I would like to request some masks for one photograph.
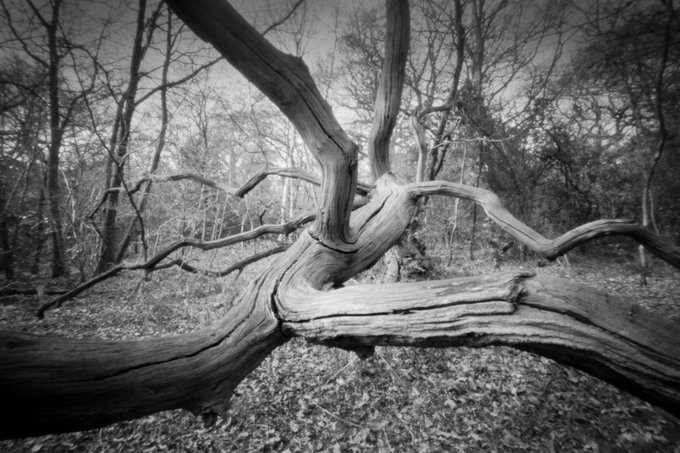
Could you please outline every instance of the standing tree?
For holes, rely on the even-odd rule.
[[[613,5],[605,3],[602,11],[595,10],[584,29],[592,38],[588,45],[574,58],[577,69],[573,83],[578,92],[590,94],[590,108],[578,114],[592,117],[598,108],[614,118],[603,122],[601,115],[595,122],[605,126],[617,122],[622,134],[629,143],[631,158],[639,175],[641,192],[638,197],[643,225],[659,232],[655,216],[655,206],[670,211],[676,210],[673,202],[669,203],[657,194],[658,188],[672,194],[673,188],[662,182],[663,175],[672,165],[674,157],[670,151],[677,143],[677,130],[680,117],[677,106],[680,93],[676,81],[680,74],[680,53],[676,42],[680,33],[680,23],[673,1],[663,0],[650,5],[629,4]],[[646,276],[649,271],[645,251],[640,247],[641,284],[646,284]]]
[[[103,142],[102,146],[108,153],[103,201],[99,206],[103,206],[101,233],[101,248],[95,272],[103,272],[123,259],[134,234],[139,230],[144,237],[142,214],[147,205],[151,186],[151,180],[144,181],[144,188],[140,200],[135,201],[128,189],[126,179],[126,168],[129,164],[135,117],[141,104],[160,92],[162,124],[156,148],[150,164],[149,173],[153,173],[157,170],[165,143],[168,119],[167,108],[167,93],[169,89],[189,81],[198,74],[222,59],[218,57],[200,65],[192,65],[190,72],[174,80],[169,80],[168,72],[172,62],[180,60],[181,51],[176,50],[177,39],[182,31],[173,29],[171,16],[169,11],[165,24],[159,23],[163,11],[164,3],[139,0],[137,4],[135,28],[125,86],[117,100],[108,142]],[[144,89],[144,82],[148,80],[155,69],[144,68],[144,65],[154,67],[156,63],[150,63],[156,56],[150,54],[156,44],[154,36],[164,24],[166,28],[163,61],[161,68],[161,80],[149,89]],[[125,226],[121,225],[121,196],[126,196],[135,213],[135,217]],[[110,92],[116,92],[116,87],[109,86]],[[192,61],[193,56],[189,55],[188,60]]]
[[[0,2],[4,20],[9,30],[10,38],[8,42],[20,49],[19,54],[29,59],[45,72],[44,102],[49,113],[49,135],[47,141],[46,198],[51,229],[52,247],[52,277],[59,277],[67,273],[62,222],[60,184],[60,155],[65,140],[65,136],[85,98],[92,93],[97,75],[98,66],[94,64],[87,68],[74,63],[81,58],[88,60],[97,58],[88,52],[87,45],[74,42],[69,33],[73,29],[64,21],[64,10],[66,6],[62,0],[56,0],[45,5],[37,5],[32,1],[27,2],[20,14],[15,14],[18,6],[7,1]],[[43,36],[34,37],[34,30],[36,26],[44,32]],[[76,79],[65,75],[73,72],[78,74]]]
[[[97,267],[97,272],[105,271],[115,263],[118,243],[117,232],[117,219],[120,189],[125,184],[124,173],[130,140],[132,133],[132,122],[137,105],[136,101],[139,83],[142,77],[141,64],[148,49],[151,45],[154,32],[156,31],[158,18],[161,12],[162,2],[152,7],[147,18],[147,0],[139,0],[138,5],[136,25],[129,68],[129,77],[127,85],[118,103],[109,145],[108,146],[109,158],[107,162],[106,181],[106,200],[103,216],[103,223],[101,237],[101,250]]]
[[[466,198],[481,205],[489,217],[517,239],[539,253],[553,259],[580,244],[604,235],[627,234],[676,267],[680,267],[680,249],[636,224],[618,220],[600,220],[574,229],[550,241],[514,218],[489,191],[442,181],[400,183],[389,171],[390,136],[399,103],[408,37],[409,10],[407,0],[387,0],[386,58],[378,91],[370,165],[376,180],[367,203],[353,210],[357,181],[357,147],[339,125],[301,59],[277,51],[224,0],[178,1],[168,2],[177,15],[201,37],[211,43],[286,115],[318,162],[322,173],[319,206],[313,223],[293,245],[248,285],[229,311],[211,328],[180,336],[138,341],[75,340],[6,332],[0,333],[0,360],[1,436],[14,437],[91,428],[164,410],[184,407],[210,421],[225,410],[235,386],[274,349],[296,335],[320,344],[352,349],[364,356],[374,345],[447,346],[472,346],[507,345],[532,352],[575,366],[680,416],[680,343],[677,325],[629,303],[569,281],[524,273],[435,281],[342,287],[346,280],[375,263],[403,234],[421,197],[439,195]]]

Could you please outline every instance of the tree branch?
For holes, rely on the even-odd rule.
[[[280,25],[281,25],[291,17],[298,8],[305,0],[298,0],[284,17],[268,26],[260,35],[264,37],[266,34]]]
[[[186,238],[171,244],[144,263],[136,264],[121,264],[113,267],[104,272],[97,275],[80,285],[70,290],[63,295],[42,305],[37,312],[37,316],[42,319],[46,311],[52,308],[58,308],[64,303],[100,282],[112,277],[125,270],[142,270],[151,271],[160,265],[162,261],[175,251],[185,247],[191,247],[206,251],[224,247],[237,243],[255,239],[266,234],[289,234],[315,218],[315,213],[310,211],[302,214],[284,224],[265,224],[248,231],[212,241],[202,241],[191,238]],[[366,204],[366,200],[357,200],[353,207],[358,208]],[[176,260],[169,265],[178,265],[182,268],[182,260]]]
[[[236,271],[241,271],[247,266],[270,256],[286,251],[290,246],[290,244],[283,244],[276,247],[256,253],[246,258],[242,259],[222,270],[218,271],[197,268],[180,259],[176,259],[164,264],[156,266],[153,270],[158,270],[174,266],[191,273],[201,274],[213,277],[224,277]]]
[[[358,285],[325,292],[310,290],[280,296],[278,301],[284,332],[322,344],[349,348],[376,345],[432,347],[505,345],[533,352],[585,371],[668,411],[675,416],[680,416],[680,339],[677,334],[680,326],[635,305],[575,282],[552,277],[519,273],[460,279],[376,285]]]
[[[209,179],[201,175],[189,172],[166,175],[160,175],[150,174],[138,180],[135,185],[128,189],[128,194],[131,195],[139,191],[146,182],[171,182],[183,180],[191,180],[233,196],[242,198],[251,191],[268,176],[274,175],[299,179],[306,181],[317,186],[321,185],[321,181],[316,177],[299,169],[291,167],[267,167],[251,177],[251,178],[238,188],[233,188],[220,182]],[[88,216],[91,219],[101,207],[106,200],[107,195],[112,192],[122,192],[126,190],[121,187],[116,187],[105,190],[100,201]],[[362,196],[367,196],[375,187],[375,185],[358,182],[356,188],[356,193]]]
[[[357,175],[357,147],[340,126],[330,107],[321,95],[307,67],[301,59],[283,53],[275,48],[267,41],[225,1],[213,0],[199,0],[192,2],[168,0],[170,7],[198,36],[214,45],[222,55],[281,110],[297,129],[308,148],[321,164],[322,176],[322,197],[317,217],[312,230],[316,237],[330,244],[352,242],[349,221]]]
[[[390,139],[398,116],[405,74],[405,66],[408,52],[409,42],[410,18],[408,0],[386,0],[387,26],[385,41],[385,58],[383,64],[382,72],[375,100],[373,125],[368,140],[368,153],[372,174],[375,179],[390,171],[389,155]]]
[[[653,254],[680,270],[680,249],[668,240],[631,221],[615,219],[594,221],[575,228],[552,240],[546,238],[517,219],[503,206],[499,198],[493,193],[484,189],[443,181],[432,181],[423,183],[407,185],[409,192],[416,197],[435,195],[446,195],[470,200],[482,206],[487,216],[513,237],[536,253],[553,260],[577,246],[603,236],[620,235],[628,236],[645,246]]]
[[[190,73],[183,77],[179,79],[173,81],[165,82],[151,89],[146,93],[135,101],[135,106],[138,106],[155,94],[157,92],[178,86],[192,79],[201,72],[209,68],[217,63],[222,60],[222,57],[212,60],[200,66]]]
[[[285,177],[300,179],[315,185],[320,186],[321,182],[318,178],[299,169],[291,167],[270,167],[264,169],[253,176],[239,188],[234,190],[233,195],[241,198],[254,189],[257,184],[264,180],[267,176],[274,175]],[[358,182],[356,189],[356,193],[362,196],[366,196],[371,191],[375,188],[374,185],[362,183]]]
[[[165,410],[182,408],[211,418],[225,411],[234,387],[276,347],[284,342],[276,319],[269,308],[269,298],[275,283],[263,275],[251,284],[251,297],[238,300],[221,321],[208,329],[179,336],[133,341],[107,341],[91,339],[71,339],[0,331],[0,410],[0,439],[89,429]]]
[[[228,246],[236,243],[254,239],[266,234],[289,234],[315,218],[314,212],[307,212],[294,219],[282,224],[265,224],[248,231],[212,241],[205,242],[191,238],[186,238],[171,244],[144,263],[136,264],[122,264],[115,266],[72,289],[63,295],[42,305],[37,312],[37,316],[42,319],[48,309],[60,307],[63,303],[69,300],[100,282],[116,275],[124,270],[143,270],[150,271],[159,266],[162,261],[175,251],[185,247],[191,247],[206,251]],[[176,261],[170,265],[181,265],[182,261]]]

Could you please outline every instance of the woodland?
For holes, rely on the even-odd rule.
[[[4,451],[680,451],[680,14],[675,0],[625,1],[455,0],[316,1],[136,0],[103,3],[92,0],[0,0],[0,440]]]

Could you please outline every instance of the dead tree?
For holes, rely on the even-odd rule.
[[[677,325],[614,297],[567,280],[517,273],[462,279],[341,287],[346,280],[375,263],[400,237],[410,221],[419,197],[440,195],[467,198],[481,205],[489,216],[517,240],[547,257],[559,256],[575,246],[603,235],[626,234],[638,240],[651,252],[680,268],[680,249],[638,225],[622,221],[601,221],[581,226],[552,241],[543,237],[514,218],[493,194],[479,189],[438,181],[403,185],[389,173],[389,136],[400,94],[398,73],[403,73],[405,47],[408,43],[408,1],[388,0],[388,27],[385,65],[376,105],[382,127],[376,127],[369,163],[377,180],[367,204],[353,211],[353,199],[357,182],[357,146],[342,129],[314,83],[303,61],[276,50],[224,0],[168,1],[171,7],[197,34],[214,45],[238,69],[282,110],[298,131],[322,168],[320,207],[311,226],[259,276],[253,279],[224,317],[210,328],[179,336],[137,341],[78,340],[6,332],[0,333],[0,432],[3,437],[19,437],[92,428],[165,410],[183,408],[211,420],[224,411],[235,386],[273,350],[296,335],[320,344],[365,350],[375,345],[444,346],[473,346],[506,345],[533,352],[576,367],[632,393],[674,414],[680,416],[680,338]]]

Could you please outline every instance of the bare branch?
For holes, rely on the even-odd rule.
[[[277,21],[272,24],[260,34],[264,37],[268,32],[269,32],[277,27],[281,25],[291,17],[298,8],[303,2],[305,0],[298,0],[291,9],[284,17]]]
[[[262,170],[253,176],[240,187],[234,190],[233,195],[242,198],[251,191],[268,176],[273,175],[300,179],[315,185],[320,186],[321,182],[318,178],[303,171],[292,167],[270,167]]]
[[[123,264],[115,266],[82,284],[63,295],[43,305],[38,310],[37,315],[40,319],[49,308],[58,308],[65,301],[69,300],[100,282],[118,274],[124,270],[145,270],[150,271],[162,265],[162,261],[175,251],[185,247],[191,247],[206,251],[224,247],[237,243],[255,239],[266,234],[287,235],[314,219],[316,213],[309,211],[283,224],[265,224],[251,230],[216,240],[205,242],[191,238],[186,238],[171,244],[146,262],[138,264]],[[354,210],[367,204],[367,200],[357,200],[353,205]],[[176,265],[182,266],[182,261],[176,261],[167,266]],[[254,261],[240,265],[242,267]],[[263,255],[256,259],[263,259]]]
[[[269,167],[261,171],[252,177],[239,188],[234,190],[233,195],[239,197],[243,197],[268,176],[273,175],[284,177],[295,178],[303,180],[315,185],[320,186],[321,182],[318,178],[296,168],[290,167]],[[374,189],[373,185],[358,182],[356,189],[356,193],[360,195],[365,196]]]
[[[162,261],[174,252],[182,248],[191,247],[206,251],[215,249],[257,238],[266,234],[289,234],[315,218],[315,213],[307,212],[283,224],[265,224],[248,231],[212,241],[202,241],[191,238],[186,238],[171,244],[144,263],[134,264],[122,264],[115,266],[104,272],[99,274],[63,295],[41,306],[38,310],[37,314],[39,318],[43,317],[46,310],[60,307],[65,301],[69,300],[98,283],[115,275],[124,270],[151,270],[158,266]]]
[[[193,273],[202,274],[213,277],[224,277],[236,271],[242,271],[246,266],[278,253],[282,253],[290,247],[290,244],[282,244],[282,245],[259,252],[238,261],[225,269],[218,271],[197,268],[180,259],[173,260],[170,262],[160,265],[153,269],[154,270],[176,266],[183,270]]]
[[[282,111],[297,129],[308,148],[322,165],[322,197],[319,208],[319,214],[312,229],[316,237],[329,244],[350,242],[352,238],[349,221],[357,175],[357,147],[340,126],[329,105],[323,98],[312,78],[308,68],[301,59],[279,51],[267,41],[228,3],[216,0],[199,0],[192,2],[168,0],[170,7],[198,36],[214,45],[219,52]]]
[[[653,254],[680,270],[680,249],[671,242],[633,222],[625,220],[598,220],[577,227],[552,240],[546,238],[517,219],[503,206],[499,198],[493,193],[484,189],[443,181],[433,181],[408,185],[407,188],[413,196],[418,197],[433,195],[443,195],[461,198],[473,201],[481,206],[489,218],[495,222],[505,231],[535,252],[552,260],[566,253],[577,246],[603,236],[620,235],[629,236],[644,246]]]
[[[376,96],[374,110],[374,119],[368,142],[368,152],[371,169],[374,180],[390,171],[389,154],[390,139],[398,116],[404,82],[405,70],[409,44],[410,18],[408,0],[386,0],[387,24],[385,43],[385,58],[383,64],[382,73]]]
[[[214,65],[223,59],[221,56],[208,62],[200,66],[190,73],[179,79],[172,81],[162,83],[151,89],[146,93],[135,101],[135,106],[138,106],[152,96],[157,92],[178,86],[190,80],[203,71]]]
[[[322,183],[318,178],[297,168],[289,167],[270,167],[262,170],[253,176],[245,183],[237,188],[233,188],[220,182],[215,181],[198,174],[189,172],[166,175],[148,175],[138,180],[135,185],[128,189],[127,193],[131,195],[139,191],[145,183],[150,182],[158,183],[163,182],[171,182],[183,180],[191,180],[236,197],[242,198],[255,188],[255,187],[267,177],[273,175],[294,178],[303,180],[318,186]],[[114,187],[103,192],[102,198],[89,215],[88,218],[92,218],[105,202],[108,194],[112,192],[125,192],[124,187]],[[356,188],[356,194],[363,196],[368,195],[375,187],[375,185],[358,182]]]

